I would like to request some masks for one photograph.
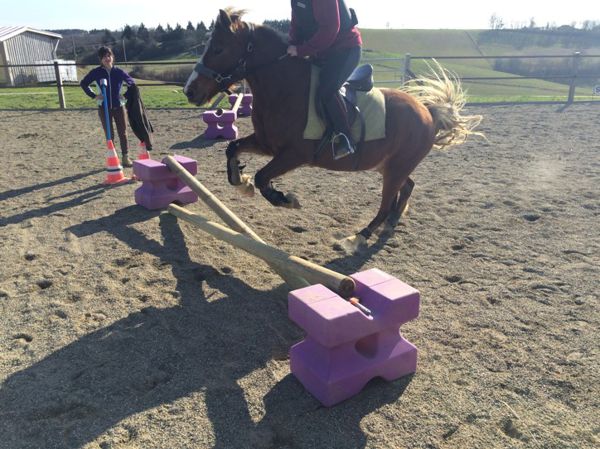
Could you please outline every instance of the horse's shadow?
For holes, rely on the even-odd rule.
[[[83,178],[103,172],[103,168],[90,171],[48,182],[35,184],[27,187],[0,192],[0,202],[11,198],[30,193],[35,191],[44,189],[49,187],[53,187],[62,184],[68,184]],[[99,188],[106,188],[102,186],[96,186]]]
[[[118,211],[113,215],[68,228],[79,237],[106,230],[132,247],[157,257],[162,267],[169,266],[177,282],[180,303],[174,307],[162,308],[148,307],[88,334],[7,379],[0,391],[0,434],[4,435],[0,446],[15,449],[29,447],[80,447],[96,439],[128,417],[161,406],[177,413],[175,401],[182,398],[192,398],[202,392],[216,442],[213,446],[222,448],[266,446],[271,447],[296,446],[363,448],[367,441],[359,426],[360,420],[371,411],[396,400],[406,387],[408,380],[387,384],[376,391],[372,389],[332,409],[324,409],[290,374],[278,382],[264,398],[266,414],[258,423],[253,421],[240,379],[265,367],[270,360],[286,358],[288,347],[302,337],[302,332],[288,321],[285,300],[287,290],[284,285],[267,292],[257,290],[232,276],[221,274],[213,268],[190,260],[182,232],[174,217],[163,213],[159,218],[164,245],[147,238],[130,226],[157,215],[133,206]],[[225,296],[212,301],[203,294],[202,281]],[[304,420],[308,430],[298,430],[298,420]]]
[[[58,202],[39,208],[31,210],[27,210],[11,216],[7,216],[0,218],[0,227],[6,226],[12,224],[17,224],[33,218],[43,217],[78,206],[100,199],[107,187],[102,185],[96,185],[85,189],[68,193],[60,196],[50,198],[47,200],[53,200],[65,198],[69,196],[73,198],[64,201]]]
[[[184,141],[173,144],[170,148],[172,150],[199,149],[204,149],[213,146],[217,142],[228,142],[224,139],[216,140],[206,139],[203,134],[202,134],[189,141]]]

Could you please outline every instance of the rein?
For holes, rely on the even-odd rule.
[[[253,36],[254,28],[250,27],[250,39],[248,43],[244,54],[232,69],[224,73],[220,73],[205,66],[201,61],[196,64],[194,71],[201,75],[211,78],[216,82],[221,92],[229,92],[228,87],[234,83],[242,80],[254,71],[274,64],[288,57],[287,53],[282,54],[274,59],[250,68],[247,67],[247,59],[253,54],[255,46],[254,47]]]

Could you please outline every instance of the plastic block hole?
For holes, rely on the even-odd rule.
[[[168,180],[165,184],[166,188],[172,191],[178,190],[180,186],[179,179],[177,178],[176,178]]]
[[[378,343],[378,334],[371,334],[371,335],[364,337],[356,342],[355,347],[356,351],[363,356],[367,358],[373,358],[377,355]]]

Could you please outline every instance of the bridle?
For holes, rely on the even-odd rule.
[[[270,65],[283,59],[288,56],[287,52],[271,61],[249,68],[247,66],[248,58],[253,54],[255,46],[254,43],[254,24],[248,24],[249,28],[250,38],[246,46],[245,52],[234,67],[227,71],[220,73],[204,65],[201,61],[196,64],[194,68],[194,72],[214,80],[217,84],[220,92],[229,92],[228,87],[234,83],[242,80],[255,70]]]

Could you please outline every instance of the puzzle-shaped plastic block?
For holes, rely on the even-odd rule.
[[[241,103],[238,108],[237,112],[238,116],[250,116],[252,113],[252,108],[253,94],[244,94]],[[237,94],[232,94],[228,96],[231,106],[233,107],[237,99]]]
[[[187,204],[195,202],[198,200],[197,194],[181,181],[175,173],[171,171],[167,165],[160,161],[148,159],[134,161],[133,166],[133,171],[136,177],[144,183],[135,192],[135,203],[151,210],[165,208],[172,202],[180,204]],[[188,171],[194,176],[197,172],[197,161],[183,156],[174,156],[174,158]]]
[[[288,296],[289,317],[307,332],[306,338],[291,348],[290,353],[291,371],[311,394],[326,406],[331,406],[351,397],[361,391],[371,378],[380,377],[390,381],[415,372],[417,364],[417,348],[401,336],[400,326],[418,316],[420,300],[419,291],[376,268],[351,275],[357,284],[356,295],[364,306],[372,310],[372,316],[368,316],[332,291],[319,284],[292,291]]]
[[[216,139],[220,137],[230,140],[237,139],[238,133],[238,129],[234,123],[237,117],[236,111],[217,109],[219,110],[205,111],[203,114],[203,119],[207,126],[204,136],[208,139]]]

